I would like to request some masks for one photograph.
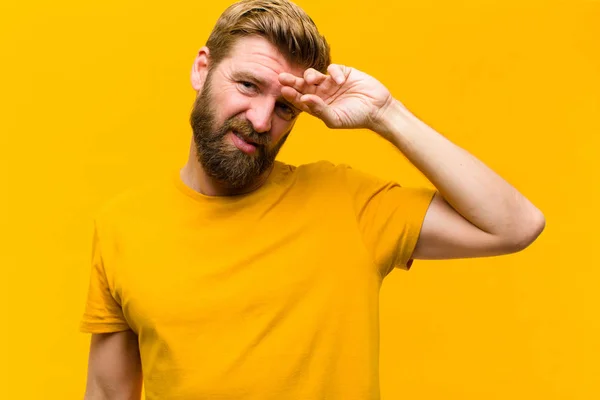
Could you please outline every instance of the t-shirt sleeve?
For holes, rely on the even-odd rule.
[[[368,250],[371,254],[379,269],[380,274],[383,278],[395,268],[409,270],[413,262],[412,255],[417,243],[425,216],[436,190],[423,187],[403,187],[396,182],[384,180],[363,172],[357,171],[346,165],[340,165],[344,173],[344,183],[351,196],[359,231]]]
[[[112,294],[107,276],[102,253],[101,240],[97,222],[95,220],[92,248],[92,258],[90,278],[87,299],[83,316],[80,323],[80,331],[88,333],[104,333],[124,331],[130,328],[123,314],[121,306]]]

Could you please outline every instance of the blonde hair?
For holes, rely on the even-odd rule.
[[[307,68],[313,68],[324,73],[331,62],[329,46],[325,39],[319,32],[312,19],[297,5],[287,0],[242,0],[228,7],[219,18],[208,39],[206,45],[209,49],[211,63],[213,68],[221,62],[227,56],[238,38],[246,36],[256,35],[264,38],[277,48],[290,63]]]

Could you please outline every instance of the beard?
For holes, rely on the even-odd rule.
[[[215,103],[212,98],[211,89],[211,73],[209,72],[204,86],[200,95],[196,98],[190,119],[198,160],[207,175],[219,182],[236,189],[248,187],[258,179],[262,174],[273,166],[276,157],[290,133],[291,129],[273,147],[270,136],[266,133],[259,133],[255,131],[249,121],[240,117],[230,117],[219,127],[215,126]],[[252,154],[246,154],[227,141],[226,136],[230,131],[236,133],[243,138],[256,144],[256,151]]]

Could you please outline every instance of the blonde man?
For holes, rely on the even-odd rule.
[[[147,400],[248,399],[286,399],[373,400],[379,398],[379,341],[378,296],[382,279],[395,268],[409,269],[414,259],[441,259],[492,256],[520,251],[534,241],[544,227],[544,217],[536,207],[485,165],[417,119],[380,82],[355,68],[330,63],[329,47],[308,16],[297,6],[285,0],[268,1],[252,0],[234,4],[224,12],[193,64],[191,81],[197,95],[190,121],[193,133],[188,163],[168,180],[139,185],[110,202],[96,218],[90,290],[81,330],[92,333],[86,399],[139,399],[143,381]],[[274,160],[302,111],[321,119],[329,128],[368,128],[394,144],[438,189],[408,188],[326,161],[294,167]]]

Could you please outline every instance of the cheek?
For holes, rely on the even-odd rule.
[[[249,99],[241,94],[236,90],[225,90],[214,94],[214,99],[216,106],[216,114],[217,120],[221,123],[228,119],[246,111],[249,106]]]
[[[291,122],[285,121],[275,117],[277,119],[273,123],[271,131],[273,135],[273,143],[279,143],[282,138],[294,127],[295,121]]]

